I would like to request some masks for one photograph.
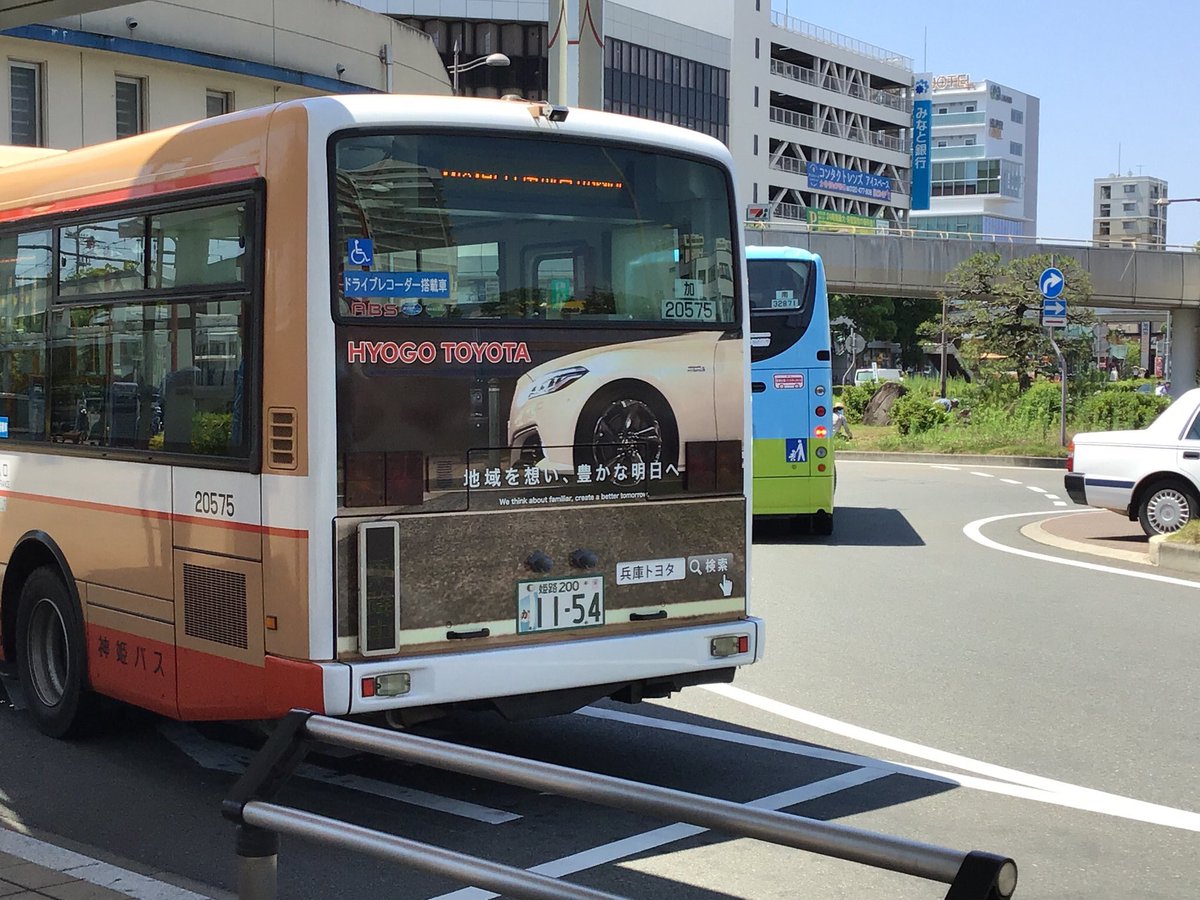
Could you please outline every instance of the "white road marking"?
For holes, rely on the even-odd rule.
[[[896,762],[784,740],[760,737],[607,709],[587,708],[577,714],[623,722],[628,724],[683,734],[798,756],[886,771],[891,774],[903,775],[1057,806],[1125,817],[1109,797],[1122,801],[1127,799],[1108,794],[1102,802],[1090,797],[1074,797],[1045,789],[916,765]],[[1147,822],[1142,801],[1129,801],[1137,805],[1135,819]],[[1167,810],[1165,821],[1152,820],[1158,824],[1175,825],[1172,808],[1162,808]]]
[[[858,741],[967,771],[1013,785],[1044,792],[1062,801],[1056,804],[1200,833],[1200,813],[1159,805],[1027,773],[898,738],[795,707],[730,685],[702,685],[705,690],[790,720]]]
[[[854,465],[884,465],[915,466],[931,468],[939,465],[934,463],[921,461],[893,460],[870,460],[839,457],[839,464]],[[976,464],[974,466],[981,469],[1001,469],[1009,471],[1057,473],[1061,475],[1065,472],[1065,468],[1061,466],[1029,466],[997,464]]]
[[[519,815],[466,801],[458,800],[361,776],[345,773],[306,763],[296,770],[297,777],[394,800],[411,805],[446,813],[486,824],[497,825],[521,819]],[[250,750],[210,740],[191,727],[178,722],[165,722],[159,726],[160,732],[187,755],[204,768],[240,775],[255,754]]]
[[[57,871],[74,878],[141,900],[208,900],[205,896],[153,878],[130,871],[29,836],[0,828],[0,851],[42,867]]]
[[[1008,484],[1020,486],[1022,482],[1013,479],[1003,478],[1002,477],[1001,481]]]
[[[1053,505],[1057,507],[1064,507],[1068,506],[1068,502],[1060,500],[1056,500]]]
[[[1066,566],[1148,580],[1200,590],[1200,582],[1151,573],[1136,571],[1077,560],[1059,557],[1008,546],[983,536],[981,530],[984,526],[1001,520],[1042,515],[1047,515],[1044,509],[1039,511],[1001,515],[980,519],[963,526],[963,533],[970,539],[983,546],[1006,553]],[[1098,508],[1088,510],[1073,511],[1071,515],[1104,512]]]
[[[1038,486],[1032,485],[1026,485],[1027,489],[1041,494],[1049,493],[1045,489]]]
[[[996,476],[986,473],[975,471],[971,471],[970,474],[980,477],[987,478],[992,478]]]
[[[1057,500],[1062,499],[1058,495],[1047,493],[1044,494],[1045,499],[1053,500]]]
[[[940,469],[952,471],[959,471],[960,467],[956,466],[936,464],[929,464],[930,467]]]
[[[704,833],[709,830],[700,826],[678,823],[621,839],[529,868],[530,872],[559,878],[638,854]],[[886,777],[891,773],[877,770],[858,769],[749,802],[746,806],[759,809],[778,810],[823,797]],[[469,887],[433,898],[433,900],[486,900],[500,896],[482,889]]]

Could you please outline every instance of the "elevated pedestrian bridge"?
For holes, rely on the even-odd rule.
[[[909,231],[898,234],[856,234],[776,224],[746,228],[746,245],[778,245],[802,247],[822,255],[830,292],[899,297],[938,297],[946,288],[945,276],[959,264],[979,251],[998,252],[1003,261],[1039,253],[1074,258],[1091,276],[1093,288],[1090,306],[1135,309],[1200,309],[1200,253],[1189,248],[1155,249],[1104,247],[1086,242],[1053,241],[1018,237],[967,236],[941,237],[935,233]]]

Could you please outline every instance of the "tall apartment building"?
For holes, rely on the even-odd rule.
[[[911,226],[916,229],[950,233],[1029,236],[1037,235],[1037,194],[1040,99],[990,80],[972,81],[968,74],[935,76],[932,86],[931,209],[911,213]]]
[[[871,226],[880,221],[892,227],[905,222],[910,205],[912,59],[772,10],[770,2],[739,0],[734,19],[734,53],[730,145],[738,168],[739,190],[744,201],[769,205],[774,219]]]
[[[1167,205],[1156,202],[1168,197],[1166,181],[1152,176],[1133,176],[1131,172],[1128,176],[1112,175],[1094,180],[1093,203],[1093,241],[1104,246],[1162,247],[1166,245]]]

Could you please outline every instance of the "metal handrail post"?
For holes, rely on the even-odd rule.
[[[277,862],[279,842],[277,833],[247,824],[241,824],[236,829],[236,850],[239,862],[237,879],[239,900],[277,900]]]
[[[581,778],[579,772],[565,767],[411,735],[382,731],[378,728],[314,715],[305,722],[305,732],[312,739],[413,763],[661,817],[670,817],[685,822],[937,881],[953,885],[968,855],[963,852],[839,824],[746,807],[737,803],[593,773]],[[996,867],[996,879],[1016,886],[1016,866],[1006,858],[985,854]]]
[[[531,900],[623,900],[619,896],[502,864],[300,810],[260,801],[249,801],[242,810],[245,821],[256,828],[285,833],[407,865],[509,896]],[[240,893],[239,900],[251,900]]]

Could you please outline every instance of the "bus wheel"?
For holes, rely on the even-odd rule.
[[[812,518],[812,532],[817,535],[828,536],[833,533],[833,516],[832,512],[818,511]]]
[[[85,635],[81,613],[57,569],[51,566],[43,566],[33,571],[26,580],[19,595],[17,626],[17,662],[19,675],[30,711],[39,730],[50,736],[58,738],[78,736],[91,724],[96,698],[86,690],[85,678],[86,660]]]

